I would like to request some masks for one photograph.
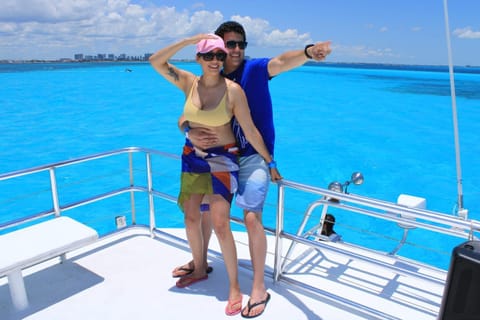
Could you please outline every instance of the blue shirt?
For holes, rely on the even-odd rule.
[[[257,59],[245,60],[239,68],[230,74],[224,74],[224,76],[238,83],[242,87],[245,92],[248,102],[253,122],[262,136],[266,146],[273,157],[274,151],[275,133],[273,119],[272,102],[268,84],[270,78],[268,72],[268,66],[269,58],[259,58]],[[247,156],[258,153],[246,139],[244,134],[237,121],[234,119],[232,125],[240,151],[241,156]]]

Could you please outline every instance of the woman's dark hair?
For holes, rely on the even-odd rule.
[[[239,23],[235,21],[228,21],[223,23],[216,29],[215,34],[223,38],[225,33],[232,32],[238,33],[239,34],[243,36],[243,40],[246,41],[246,34],[244,29],[242,25]]]

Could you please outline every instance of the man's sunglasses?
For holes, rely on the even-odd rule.
[[[226,53],[222,51],[219,51],[215,53],[211,51],[210,52],[204,53],[198,53],[198,56],[202,57],[205,61],[211,61],[215,58],[214,57],[219,61],[223,61],[222,62],[226,59]]]
[[[239,49],[244,50],[247,46],[248,42],[244,41],[236,41],[230,40],[225,43],[226,47],[230,49],[234,49],[238,44]]]

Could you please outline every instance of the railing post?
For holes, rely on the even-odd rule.
[[[156,227],[155,222],[154,208],[153,187],[152,179],[151,162],[151,157],[150,153],[146,152],[147,177],[148,189],[149,207],[150,227],[150,231],[152,238],[153,236],[153,231]]]
[[[135,199],[135,195],[134,197],[135,192],[133,190],[131,191],[130,192],[131,208],[131,212],[132,224],[135,225],[136,223],[136,218]],[[129,159],[129,169],[130,183],[130,187],[133,187],[134,185],[133,163],[133,154],[134,153],[130,152],[128,153]]]
[[[309,206],[305,214],[301,224],[296,234],[297,237],[302,237],[304,229],[313,211],[319,204],[323,205],[321,216],[321,220],[319,220],[323,223],[321,225],[323,226],[324,221],[326,213],[327,213],[328,205],[328,201],[327,201],[324,196],[323,199],[315,202]],[[289,258],[295,247],[297,242],[296,241],[292,241],[283,260],[283,262],[281,266],[281,272],[283,272],[285,268],[285,265]]]
[[[280,238],[283,231],[284,223],[284,193],[285,191],[282,182],[278,182],[277,205],[277,216],[276,220],[275,241],[275,246],[274,269],[274,282],[278,281],[280,276],[281,271],[282,257],[281,258],[282,252],[282,242]]]
[[[49,169],[51,188],[52,196],[54,212],[56,217],[60,216],[60,208],[59,203],[57,186],[55,172],[55,167],[50,167]]]

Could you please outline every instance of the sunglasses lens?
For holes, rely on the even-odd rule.
[[[214,57],[219,61],[224,61],[226,57],[226,53],[222,51],[214,53],[215,52],[209,52],[201,54],[199,55],[206,61],[211,61],[215,58]]]
[[[247,42],[243,41],[235,41],[231,40],[226,42],[226,47],[230,49],[234,49],[238,44],[239,49],[245,49],[247,45]]]
[[[222,61],[224,61],[226,57],[226,53],[224,52],[217,52],[216,55],[217,60]]]
[[[213,60],[214,54],[212,52],[209,52],[202,54],[203,59],[206,61],[211,61]]]

